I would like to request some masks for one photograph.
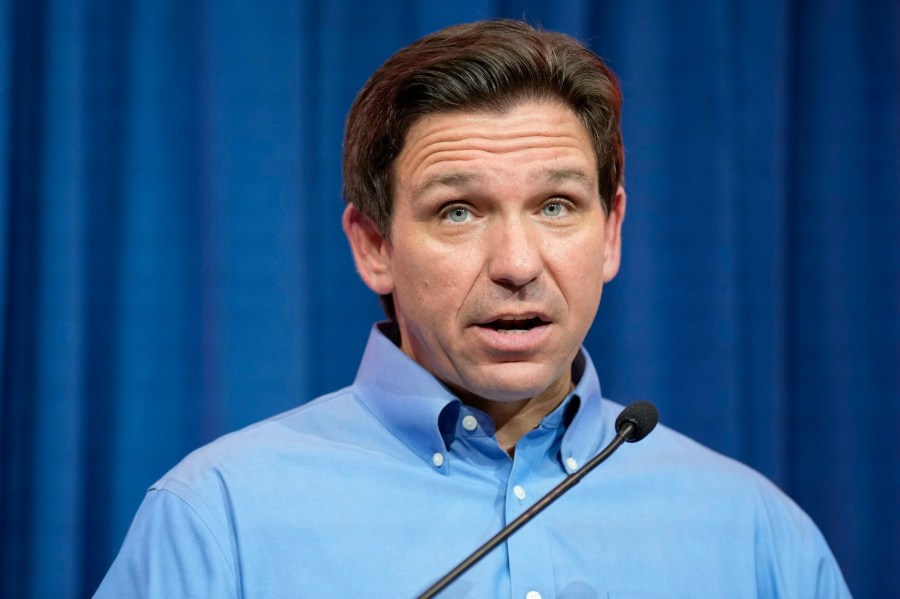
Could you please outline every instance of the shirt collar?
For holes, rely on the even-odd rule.
[[[614,435],[608,428],[603,426],[603,408],[602,395],[598,376],[587,350],[582,347],[573,364],[573,380],[578,381],[572,392],[561,405],[544,419],[541,426],[555,426],[567,427],[561,443],[559,457],[567,471],[572,472],[586,462],[598,452],[600,448],[611,440]],[[570,458],[575,460],[576,468],[571,467]]]
[[[452,438],[461,402],[434,376],[406,355],[388,336],[397,336],[396,326],[391,323],[380,323],[373,327],[353,386],[361,401],[385,427],[422,459],[431,464],[435,453],[443,453]]]
[[[394,323],[379,323],[373,327],[354,384],[355,391],[362,402],[385,427],[422,459],[431,464],[435,454],[447,450],[457,430],[461,407],[461,401],[434,376],[406,355],[391,338],[399,339]],[[585,463],[601,446],[612,438],[612,433],[602,428],[601,392],[598,377],[587,351],[582,347],[573,365],[573,380],[577,381],[575,388],[557,408],[543,419],[541,426],[548,428],[566,428],[560,450],[560,460],[574,458],[578,465]]]

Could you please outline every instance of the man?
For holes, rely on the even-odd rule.
[[[450,27],[401,50],[376,72],[359,95],[348,118],[344,163],[346,207],[343,222],[361,278],[384,299],[391,321],[374,327],[354,385],[221,439],[193,453],[150,489],[98,597],[415,597],[591,457],[614,436],[613,423],[621,407],[601,398],[596,372],[581,344],[596,314],[603,286],[618,272],[625,205],[619,92],[614,76],[597,57],[570,38],[506,21]],[[614,457],[456,581],[442,595],[448,597],[843,597],[849,594],[828,547],[809,517],[761,476],[661,426],[649,438]]]

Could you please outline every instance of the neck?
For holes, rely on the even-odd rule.
[[[533,397],[515,401],[496,401],[466,394],[460,396],[464,402],[487,413],[493,420],[496,427],[496,436],[499,446],[512,456],[516,445],[523,436],[538,426],[542,419],[557,407],[573,388],[570,372],[544,391]]]

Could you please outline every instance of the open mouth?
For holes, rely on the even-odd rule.
[[[480,326],[494,330],[501,333],[510,334],[525,333],[537,327],[545,325],[549,323],[539,317],[509,317],[505,318],[501,318],[481,324]]]

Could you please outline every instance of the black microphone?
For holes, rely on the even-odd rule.
[[[423,593],[418,599],[431,599],[444,589],[453,581],[475,564],[583,478],[588,473],[614,453],[625,442],[637,442],[646,437],[655,427],[658,421],[658,410],[652,403],[645,401],[638,401],[625,408],[615,420],[616,436],[608,445],[581,468],[567,477],[558,485],[499,532]]]
[[[615,426],[618,436],[622,436],[625,441],[633,443],[642,440],[655,428],[659,417],[658,411],[654,404],[646,401],[637,401],[625,408],[616,419]]]

